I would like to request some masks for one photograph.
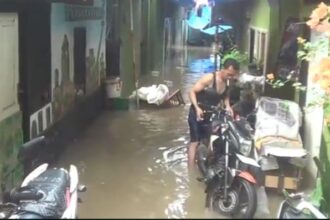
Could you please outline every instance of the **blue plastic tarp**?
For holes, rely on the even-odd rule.
[[[197,14],[196,10],[191,10],[190,12],[189,19],[186,20],[187,24],[192,28],[197,29],[204,33],[211,35],[215,35],[216,33],[216,26],[204,29],[208,24],[209,26],[211,22],[212,8],[208,6],[205,6],[201,8],[201,12],[200,16],[197,16]],[[228,30],[232,29],[232,26],[226,25],[219,25],[218,33],[221,33]]]
[[[191,27],[195,29],[202,29],[208,25],[211,21],[211,7],[204,6],[206,7],[202,7],[202,9],[201,16],[197,16],[197,14],[195,10],[190,11],[190,14],[189,19],[186,20],[187,24]]]
[[[201,29],[202,32],[210,35],[215,35],[217,30],[216,31],[216,26],[213,26],[213,27],[205,29],[206,30]],[[219,25],[218,28],[218,33],[221,33],[225,31],[233,29],[232,28],[232,26],[228,25]]]

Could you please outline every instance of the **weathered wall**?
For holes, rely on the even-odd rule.
[[[1,151],[0,158],[0,181],[2,189],[9,189],[16,184],[18,180],[22,179],[23,170],[18,164],[17,159],[17,155],[19,148],[23,142],[22,121],[22,117],[21,112],[17,112],[17,113],[7,118],[0,122],[0,153]]]
[[[160,70],[162,59],[163,33],[164,12],[163,7],[166,2],[157,0],[133,0],[133,22],[134,26],[133,41],[131,35],[130,4],[130,0],[121,0],[119,3],[120,18],[119,22],[120,30],[120,76],[122,81],[124,82],[122,92],[122,96],[125,97],[129,96],[135,89],[135,78],[133,68],[133,44],[135,48],[135,69],[137,75],[148,74],[153,70]]]
[[[70,9],[66,8],[70,6],[62,3],[52,3],[51,28],[52,72],[52,99],[53,105],[54,121],[59,120],[68,110],[74,106],[76,100],[84,99],[84,96],[88,96],[99,88],[101,80],[105,77],[105,36],[106,32],[105,17],[105,7],[106,1],[102,0],[95,0],[93,6],[103,11],[101,17],[78,19],[73,21],[67,20],[66,15]],[[86,93],[82,95],[81,90],[84,85],[75,85],[74,80],[74,76],[75,72],[74,67],[74,27],[82,27],[86,28]],[[88,8],[91,6],[71,6],[74,10],[85,7]]]

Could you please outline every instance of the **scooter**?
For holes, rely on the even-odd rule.
[[[242,116],[239,120],[235,120],[226,110],[210,106],[206,107],[204,105],[205,113],[211,113],[209,126],[209,137],[201,142],[197,150],[197,163],[203,177],[198,180],[205,182],[206,186],[206,207],[222,215],[235,218],[253,218],[256,210],[257,203],[256,186],[262,182],[263,178],[261,168],[254,158],[252,133],[252,129],[247,121]]]
[[[327,217],[322,213],[310,202],[305,199],[305,197],[304,193],[300,192],[301,193],[293,193],[289,194],[288,192],[284,190],[283,195],[284,193],[285,199],[281,203],[277,214],[277,218],[280,219],[327,219]]]
[[[9,192],[5,192],[3,197],[3,202],[0,206],[0,218],[13,219],[42,219],[47,218],[70,219],[77,218],[77,205],[80,201],[78,197],[78,192],[84,192],[87,190],[86,186],[79,184],[79,177],[77,168],[75,165],[71,165],[69,170],[62,168],[50,168],[48,163],[43,163],[27,175],[19,187],[13,189]],[[18,156],[19,161],[24,164],[29,157],[27,156],[41,145],[45,143],[45,136],[40,136],[24,144],[20,149]]]
[[[327,219],[328,217],[326,216],[319,210],[309,201],[308,200],[306,195],[302,192],[297,193],[293,193],[289,194],[284,188],[283,193],[285,198],[281,203],[279,207],[279,209],[277,213],[277,218],[282,219]],[[324,175],[324,171],[322,170],[322,166],[318,158],[317,157],[313,157],[313,159],[317,167],[320,172],[321,176]]]

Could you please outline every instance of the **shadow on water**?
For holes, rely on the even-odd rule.
[[[125,111],[106,111],[96,119],[66,151],[62,157],[59,165],[77,164],[81,181],[88,186],[88,191],[81,197],[84,201],[79,207],[79,217],[84,218],[219,218],[219,216],[209,212],[204,208],[205,202],[204,185],[196,180],[198,173],[188,173],[187,164],[187,145],[189,141],[187,118],[189,105],[168,109],[156,110],[144,109]],[[167,63],[167,71],[156,76],[149,76],[141,79],[142,85],[148,86],[166,81],[170,83],[170,91],[180,88],[185,100],[189,103],[187,94],[190,87],[204,72],[195,69],[196,72],[190,70],[185,63],[175,57],[175,62]],[[189,60],[206,59],[209,55],[205,49],[201,51],[195,49],[189,53]]]

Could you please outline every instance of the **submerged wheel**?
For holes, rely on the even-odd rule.
[[[209,195],[207,196],[208,200],[209,208],[219,214],[227,217],[238,218],[253,218],[256,210],[257,202],[257,198],[256,191],[255,187],[251,183],[244,179],[238,178],[233,184],[231,189],[229,189],[228,193],[228,197],[227,201],[224,200],[223,195],[223,190],[221,190],[217,187],[213,187],[213,189],[208,192]]]

